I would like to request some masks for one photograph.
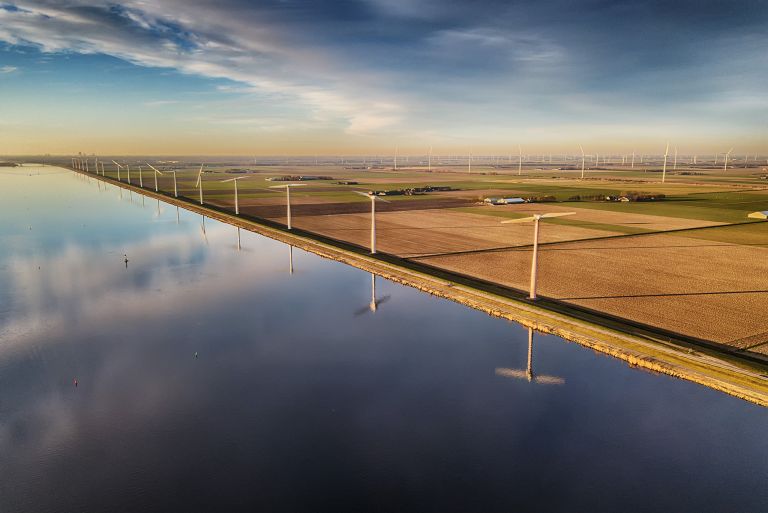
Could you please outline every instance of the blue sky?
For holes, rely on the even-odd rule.
[[[667,139],[684,152],[726,151],[732,145],[736,152],[768,152],[765,140],[768,133],[768,2],[761,0],[602,1],[296,0],[155,0],[103,4],[81,0],[34,1],[20,0],[0,4],[0,153],[51,152],[243,154],[388,153],[397,145],[404,154],[433,146],[438,153],[509,152],[523,144],[529,152],[576,152],[579,144],[605,152],[661,152]]]

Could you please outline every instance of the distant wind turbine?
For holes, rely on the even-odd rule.
[[[202,180],[202,176],[204,165],[202,162],[197,176],[197,180],[195,185],[199,190],[199,201],[202,206],[203,203],[203,193]]]
[[[579,144],[579,146],[581,153],[582,160],[581,173],[581,179],[584,179],[585,167],[585,154],[583,148],[581,144]]]
[[[371,201],[371,222],[370,245],[370,250],[371,254],[376,254],[376,209],[375,207],[376,201],[389,202],[371,193],[367,193],[359,191],[353,191],[356,193],[368,197]]]
[[[668,156],[669,148],[669,144],[667,141],[667,143],[664,156],[663,168],[662,183],[666,182],[665,181],[666,169]]]
[[[163,175],[164,174],[148,163],[147,164],[154,172],[154,179],[155,191],[158,192],[158,181],[157,177],[159,173],[159,175]],[[176,191],[175,172],[174,174],[174,190],[176,196]]]
[[[122,166],[119,164],[114,160],[111,161],[117,166],[117,177],[118,181],[121,181],[120,170]]]
[[[283,188],[286,190],[287,210],[287,229],[292,230],[291,215],[290,188],[300,186],[304,186],[307,184],[295,183],[291,183],[289,184],[270,186],[269,189],[276,189]]]
[[[729,158],[730,155],[733,150],[733,148],[732,148],[725,154],[724,161],[724,171],[727,171],[728,162]]]
[[[676,170],[677,168],[678,150],[677,146],[675,146],[674,149],[674,157],[673,170]]]
[[[235,211],[236,215],[239,215],[239,208],[238,187],[237,182],[241,179],[248,178],[248,176],[242,176],[233,178],[222,180],[222,182],[234,182],[235,202]]]
[[[518,175],[519,176],[521,175],[522,171],[522,152],[521,147],[522,146],[518,145],[519,155]]]
[[[530,284],[529,299],[536,300],[537,272],[538,246],[540,220],[542,219],[574,215],[574,212],[567,212],[565,213],[556,213],[536,214],[532,216],[523,218],[506,220],[500,223],[504,224],[528,222],[533,221],[534,223],[534,235],[532,261],[531,267]]]

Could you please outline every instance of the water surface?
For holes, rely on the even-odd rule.
[[[0,170],[0,477],[0,512],[258,511],[479,511],[686,511],[759,512],[768,510],[768,414],[764,409],[694,384],[642,371],[553,336],[533,334],[533,380],[527,380],[528,334],[525,328],[378,278],[375,311],[371,308],[371,275],[294,249],[290,265],[289,247],[243,230],[238,244],[236,228],[59,169],[27,167]]]

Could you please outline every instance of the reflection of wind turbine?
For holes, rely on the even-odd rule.
[[[376,276],[374,273],[370,273],[371,275],[371,289],[372,291],[371,300],[368,306],[362,308],[355,312],[355,316],[362,315],[370,311],[375,313],[379,305],[384,303],[390,299],[389,295],[385,296],[380,299],[377,299],[376,294]]]
[[[579,146],[581,153],[582,158],[581,175],[581,179],[585,178],[584,177],[585,169],[585,156],[583,148],[581,144],[579,144]],[[633,160],[634,158],[634,152],[633,154]]]
[[[291,218],[291,214],[290,191],[291,187],[301,186],[305,186],[307,184],[295,183],[290,183],[290,184],[271,186],[268,188],[273,189],[283,188],[286,190],[287,210],[287,229],[290,230],[292,229]]]
[[[293,246],[289,244],[289,274],[294,274],[293,257],[293,251],[292,253]]]
[[[246,176],[239,176],[241,177],[237,177],[229,179],[222,180],[221,182],[234,182],[235,202],[235,211],[236,215],[239,215],[239,209],[238,188],[237,181],[244,178],[249,178]]]
[[[148,163],[147,164],[155,173],[154,172],[154,177],[155,191],[158,192],[158,181],[157,177],[159,173],[159,175],[163,175],[163,173],[158,170],[154,167]],[[175,175],[174,173],[174,177],[175,179]],[[174,180],[174,184],[175,186],[175,182]]]
[[[665,181],[666,170],[667,162],[669,151],[669,144],[667,141],[667,143],[664,156],[663,167],[662,183],[666,182]]]
[[[536,375],[533,371],[533,329],[528,327],[528,351],[527,368],[524,370],[520,369],[500,368],[495,369],[496,376],[497,375],[509,378],[526,379],[530,382],[534,382],[538,384],[550,384],[557,385],[564,384],[565,380],[559,377],[544,375]]]
[[[388,203],[389,202],[371,193],[367,193],[359,191],[354,191],[354,192],[363,196],[370,198],[371,202],[371,223],[370,246],[370,250],[371,254],[376,254],[376,226],[375,205],[376,201],[382,201]]]
[[[201,214],[201,229],[204,240],[206,244],[207,245],[208,245],[208,241],[207,236],[205,222],[205,216]]]
[[[540,219],[566,216],[576,214],[573,212],[567,212],[565,213],[556,213],[536,214],[530,217],[502,221],[503,224],[534,221],[534,236],[532,262],[531,266],[530,287],[529,299],[536,300],[537,270],[538,244]]]

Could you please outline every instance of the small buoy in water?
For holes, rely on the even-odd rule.
[[[198,358],[198,354],[197,350],[194,354],[194,357],[197,358]]]
[[[75,378],[73,381],[74,386],[77,387],[78,385],[78,380]]]

